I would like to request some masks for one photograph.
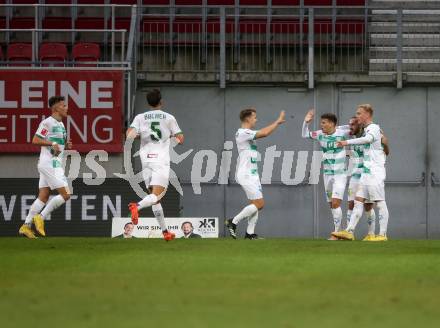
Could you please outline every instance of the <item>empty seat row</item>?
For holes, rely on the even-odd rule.
[[[365,5],[365,0],[337,0],[336,2],[338,6],[360,6]],[[307,6],[332,6],[332,0],[304,0],[304,4]],[[277,6],[297,6],[300,4],[300,0],[272,0],[272,5]],[[267,5],[268,1],[266,0],[240,0],[240,5],[251,6],[262,6]],[[207,0],[207,5],[234,5],[236,1],[232,0]],[[175,5],[202,5],[202,0],[175,0]],[[141,2],[145,5],[167,5],[171,2],[168,0],[144,0]],[[130,5],[137,4],[137,0],[110,0],[109,3],[111,4]],[[77,4],[104,4],[106,0],[77,0]],[[45,4],[71,4],[72,1],[68,0],[46,0]],[[39,2],[36,0],[13,0],[12,4],[35,4]]]
[[[202,23],[201,19],[184,19],[180,18],[173,21],[173,32],[178,33],[200,33],[202,30]],[[359,34],[364,32],[364,20],[340,19],[336,19],[335,32],[338,33]],[[260,34],[266,32],[267,24],[267,20],[263,19],[243,19],[238,22],[239,33],[253,33]],[[145,18],[142,23],[143,32],[154,33],[166,33],[170,31],[170,26],[167,18]],[[270,24],[270,29],[271,33],[298,33],[300,25],[298,18],[289,20],[284,19],[282,20],[272,20]],[[318,19],[314,21],[314,27],[315,33],[332,33],[332,23],[330,19]],[[209,33],[220,33],[220,22],[218,18],[216,19],[207,19],[206,31]],[[234,31],[234,20],[227,19],[225,29],[227,34]],[[308,23],[306,19],[303,24],[303,32],[308,33]]]
[[[64,66],[63,62],[67,61],[69,57],[66,45],[61,43],[44,43],[40,46],[39,53],[39,61],[41,61],[43,66]],[[14,66],[29,66],[32,64],[24,62],[32,62],[32,45],[27,43],[13,43],[8,45],[5,59],[0,48],[0,58],[9,62],[15,62]],[[76,66],[97,66],[92,64],[84,64],[84,62],[95,62],[99,61],[101,54],[99,45],[92,43],[78,43],[73,46],[71,60],[76,63],[80,63]]]

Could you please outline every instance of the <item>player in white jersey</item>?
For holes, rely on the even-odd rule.
[[[309,138],[319,142],[323,153],[323,176],[326,199],[330,206],[334,224],[334,231],[340,231],[343,216],[341,207],[341,203],[343,199],[346,183],[346,167],[345,169],[346,154],[345,149],[336,147],[338,141],[347,140],[349,133],[348,126],[337,127],[337,118],[333,113],[322,114],[320,124],[321,130],[310,132],[308,127],[314,116],[314,110],[312,109],[306,114],[303,125],[302,134],[302,138]],[[330,236],[329,240],[337,240],[337,238]]]
[[[349,172],[350,178],[348,189],[347,224],[347,228],[349,223],[354,206],[355,194],[358,189],[363,167],[364,145],[351,145],[349,148],[350,165],[351,171]],[[376,217],[374,207],[374,201],[366,200],[364,205],[368,226],[368,232],[363,241],[371,241],[375,235],[375,229]],[[349,122],[350,134],[352,138],[358,138],[363,136],[364,132],[356,117],[352,117]],[[385,155],[389,155],[389,148],[387,138],[382,134],[382,144]]]
[[[232,219],[226,219],[225,224],[231,236],[235,239],[237,238],[236,230],[239,222],[248,217],[248,224],[245,236],[246,239],[254,240],[259,238],[255,231],[255,227],[257,223],[259,211],[264,207],[264,201],[261,184],[258,173],[257,159],[258,151],[257,153],[256,139],[267,137],[276,130],[279,125],[285,122],[285,115],[284,111],[280,112],[278,119],[271,124],[259,130],[253,130],[257,121],[256,108],[250,108],[240,111],[241,128],[236,131],[236,141],[239,154],[236,173],[236,179],[245,192],[250,204],[244,208]]]
[[[32,144],[41,146],[40,156],[38,164],[39,178],[39,192],[38,197],[32,204],[24,223],[19,230],[19,234],[31,238],[36,238],[32,228],[33,223],[39,235],[45,236],[44,221],[50,214],[54,210],[66,202],[70,197],[70,193],[62,164],[63,153],[65,148],[70,149],[73,145],[67,138],[66,130],[62,121],[62,119],[67,117],[68,108],[64,101],[64,97],[60,96],[54,96],[49,99],[49,105],[52,115],[41,122],[32,140]],[[57,190],[59,194],[48,201],[51,190]]]
[[[168,231],[165,223],[163,209],[160,203],[161,198],[165,195],[169,182],[170,160],[170,139],[174,137],[181,145],[185,139],[180,129],[174,116],[166,112],[162,111],[162,100],[160,91],[155,89],[147,94],[147,101],[150,107],[150,110],[135,117],[127,132],[127,138],[133,138],[140,137],[140,155],[145,183],[150,191],[149,195],[137,203],[130,203],[129,207],[133,224],[137,225],[138,221],[138,210],[151,206],[154,214],[161,228],[165,240],[169,241],[175,238],[175,234]]]
[[[363,105],[359,105],[356,114],[359,123],[363,125],[364,129],[364,136],[350,140],[338,142],[337,146],[342,147],[349,145],[364,145],[363,169],[356,194],[354,207],[349,224],[346,230],[331,234],[338,238],[348,240],[354,240],[354,231],[363,211],[364,203],[368,199],[374,202],[378,208],[380,229],[379,235],[373,237],[369,241],[386,241],[388,236],[386,236],[389,214],[385,198],[385,191],[384,184],[386,175],[385,166],[385,155],[382,144],[382,136],[380,127],[373,122],[373,109],[368,103]]]

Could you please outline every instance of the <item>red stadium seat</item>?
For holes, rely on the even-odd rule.
[[[235,1],[233,0],[209,0],[207,1],[208,5],[228,5],[230,6],[235,4]]]
[[[71,29],[72,27],[72,19],[69,17],[47,17],[43,20],[42,25],[43,29]]]
[[[45,3],[46,4],[70,4],[73,2],[70,0],[46,0]]]
[[[146,5],[167,5],[169,4],[169,0],[143,0],[143,4]]]
[[[39,53],[39,58],[41,62],[65,62],[68,56],[67,49],[66,45],[61,43],[45,43],[41,45]],[[65,66],[61,63],[58,63],[51,65],[47,63],[42,66]]]
[[[104,18],[98,17],[81,17],[76,20],[75,24],[75,28],[80,29],[104,29],[105,27],[105,23]]]
[[[14,0],[10,2],[13,4],[38,4],[39,1],[37,0]]]
[[[32,60],[32,45],[27,43],[16,43],[14,44],[9,44],[7,51],[7,60],[12,62],[17,61],[27,61],[31,62]],[[14,65],[15,66],[29,66],[32,64],[30,63],[21,63]]]
[[[0,27],[1,29],[5,29],[6,27],[6,17],[2,16],[0,18]]]
[[[202,0],[175,0],[175,4],[178,5],[202,5]]]
[[[340,6],[364,6],[365,4],[365,0],[337,0],[337,5]]]
[[[299,6],[300,4],[300,0],[273,0],[272,3],[273,6]]]
[[[267,0],[240,0],[239,4],[241,5],[239,6],[266,6],[267,4]]]
[[[111,0],[110,3],[113,4],[128,5],[132,5],[137,4],[137,0]]]
[[[105,0],[77,0],[77,3],[80,4],[105,4]]]
[[[75,44],[72,50],[72,57],[73,61],[78,62],[95,62],[99,61],[100,57],[100,49],[98,44],[92,43],[77,43],[79,44]],[[88,67],[91,66],[95,66],[97,65],[89,64],[77,64],[76,66]]]
[[[126,29],[128,33],[129,29],[130,31],[131,18],[125,17],[116,17],[115,20],[115,28],[118,29]],[[111,28],[111,18],[108,22],[108,28]]]
[[[33,29],[35,26],[35,21],[34,17],[13,17],[10,21],[10,28],[13,29]]]
[[[332,0],[304,0],[304,5],[307,6],[331,6],[332,4]]]

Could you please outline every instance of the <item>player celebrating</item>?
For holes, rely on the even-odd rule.
[[[358,190],[359,182],[363,169],[363,160],[364,152],[363,145],[349,145],[350,165],[352,169],[348,189],[348,199],[347,222],[347,228],[354,206],[354,202],[356,191]],[[366,200],[364,206],[365,211],[367,218],[368,228],[368,232],[363,241],[371,241],[375,237],[376,216],[373,207],[374,203],[369,200]],[[362,136],[364,132],[356,117],[352,117],[349,122],[350,132],[350,136],[353,138],[358,138]],[[387,156],[389,154],[389,150],[387,138],[382,133],[382,144],[384,152]]]
[[[285,122],[285,112],[281,111],[277,120],[266,127],[259,130],[252,130],[255,126],[257,121],[256,108],[249,108],[241,111],[240,116],[241,126],[236,133],[236,141],[239,154],[236,176],[237,181],[245,191],[246,195],[251,203],[233,218],[225,221],[226,226],[231,236],[235,239],[237,238],[236,231],[238,223],[248,217],[248,224],[245,236],[246,239],[254,240],[260,238],[255,233],[255,229],[258,219],[258,213],[264,206],[264,200],[260,180],[258,175],[256,139],[267,137],[276,130],[279,125]]]
[[[70,193],[62,164],[63,153],[65,148],[70,149],[72,144],[67,138],[66,130],[62,121],[62,119],[67,117],[68,108],[64,101],[64,97],[60,96],[52,96],[48,102],[52,115],[41,122],[33,138],[32,143],[41,147],[38,165],[39,177],[39,192],[38,197],[32,204],[24,223],[19,230],[19,234],[31,238],[37,238],[32,229],[32,222],[38,234],[45,237],[44,220],[57,208],[66,202],[70,197]],[[46,206],[50,194],[50,190],[57,190],[59,194],[50,200]]]
[[[151,206],[154,214],[161,228],[164,239],[168,241],[175,238],[175,234],[168,231],[165,223],[163,209],[160,203],[161,198],[165,195],[169,182],[170,160],[170,138],[174,137],[180,145],[184,142],[184,137],[180,129],[174,116],[161,110],[163,105],[160,91],[155,89],[147,94],[147,101],[150,107],[150,110],[135,117],[126,134],[128,138],[135,138],[139,136],[141,141],[140,150],[140,155],[145,183],[150,191],[149,195],[137,203],[130,203],[129,207],[133,224],[138,225],[138,210]]]
[[[322,114],[320,124],[322,130],[310,132],[308,127],[314,116],[314,109],[308,111],[305,117],[303,125],[302,134],[302,138],[309,138],[319,142],[323,153],[323,171],[324,185],[327,202],[329,203],[334,223],[334,232],[340,231],[343,216],[341,207],[341,204],[344,194],[346,182],[346,173],[345,166],[346,154],[345,149],[336,147],[336,142],[348,139],[349,131],[347,126],[337,127],[337,117],[331,113]],[[331,236],[328,240],[338,240],[338,238]]]
[[[356,117],[360,124],[364,125],[364,136],[359,138],[352,139],[345,141],[341,141],[337,143],[337,147],[343,147],[347,145],[364,145],[363,169],[359,183],[359,185],[354,202],[354,207],[349,224],[346,230],[332,233],[332,235],[338,238],[348,240],[354,240],[354,230],[362,214],[365,200],[369,199],[375,203],[378,209],[380,229],[379,235],[370,238],[370,241],[386,241],[388,236],[386,236],[389,214],[385,198],[384,182],[386,174],[385,167],[385,154],[383,149],[381,131],[379,125],[373,123],[373,110],[370,104],[364,104],[357,107]]]

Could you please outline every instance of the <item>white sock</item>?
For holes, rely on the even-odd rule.
[[[250,217],[256,212],[258,211],[257,207],[253,204],[249,204],[251,205],[246,206],[243,210],[234,217],[232,222],[235,224],[237,224],[242,220],[245,218]]]
[[[372,210],[366,212],[368,227],[368,234],[369,234],[375,235],[376,217],[374,209],[370,209]]]
[[[255,229],[258,219],[259,213],[258,209],[252,216],[248,218],[247,234],[251,235],[255,233]]]
[[[56,195],[58,196],[53,197],[47,204],[43,211],[41,213],[42,217],[45,219],[56,209],[66,202],[65,201],[64,198],[60,195]]]
[[[346,227],[348,227],[351,217],[352,213],[352,210],[348,209],[347,211],[346,218],[347,224],[346,222]]]
[[[168,230],[164,219],[164,214],[162,206],[159,202],[158,204],[152,205],[152,210],[154,215],[158,222],[160,226],[162,231]]]
[[[389,214],[386,202],[384,201],[379,201],[378,203],[377,201],[377,205],[379,217],[380,232],[378,233],[383,236],[386,236],[388,223],[389,218]]]
[[[143,209],[141,208],[149,207],[156,203],[158,200],[157,196],[153,194],[149,194],[136,205],[138,205],[138,209]]]
[[[363,211],[364,205],[362,202],[355,200],[354,207],[350,220],[350,222],[347,228],[347,231],[353,232],[355,229],[358,222],[362,215]]]
[[[34,202],[33,202],[31,206],[28,214],[25,220],[25,224],[30,225],[32,224],[32,220],[34,216],[41,212],[45,205],[44,201],[43,203],[39,198],[36,198]]]
[[[335,232],[340,231],[342,220],[343,212],[342,214],[342,209],[339,207],[334,209],[332,208],[331,210],[333,218],[334,224],[334,230]]]

